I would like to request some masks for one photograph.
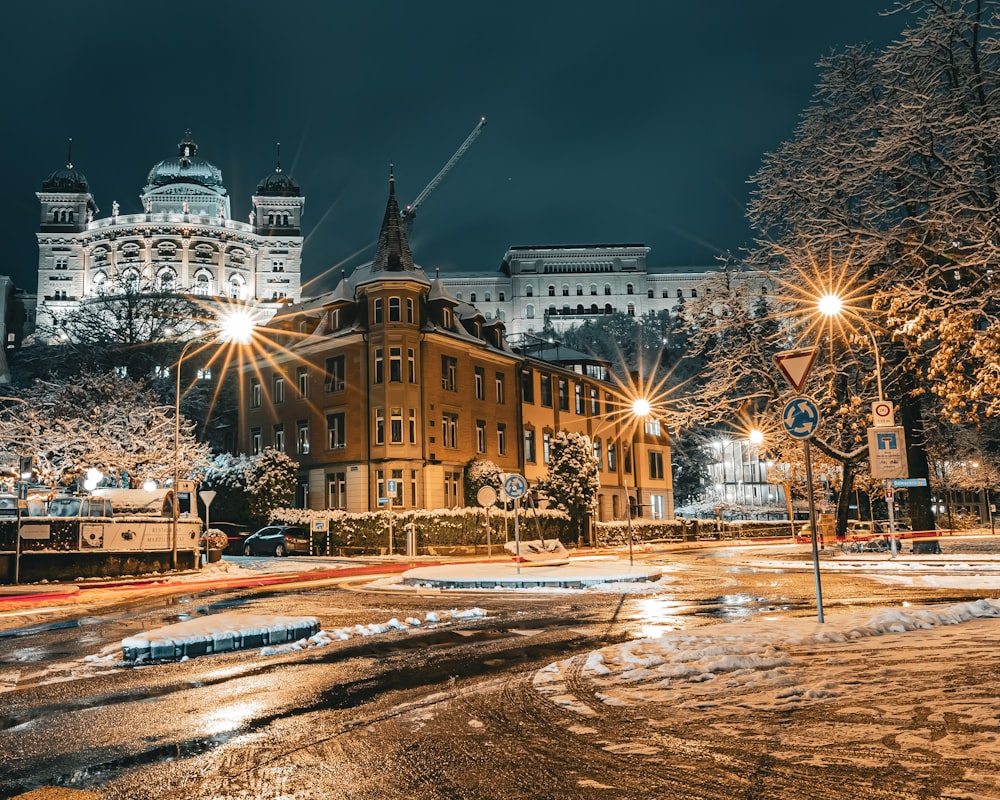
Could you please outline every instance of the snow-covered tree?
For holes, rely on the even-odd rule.
[[[294,503],[298,468],[298,463],[282,452],[269,448],[254,456],[222,454],[203,467],[199,472],[203,487],[214,489],[220,493],[213,503],[213,511],[237,521],[263,525],[270,522],[272,512],[278,508],[289,507]]]
[[[173,408],[159,403],[154,394],[138,383],[111,373],[97,375],[87,373],[68,383],[40,379],[20,396],[26,402],[6,405],[0,413],[0,451],[7,454],[5,461],[10,464],[15,456],[32,456],[37,479],[48,485],[68,484],[92,467],[108,475],[127,475],[131,486],[140,486],[147,479],[165,482],[173,477],[175,454],[181,477],[185,477],[210,457],[208,447],[196,441],[192,435],[193,423],[181,420],[178,450],[174,446],[175,424]]]
[[[925,416],[974,421],[1000,413],[1000,397],[995,389],[1000,373],[1000,336],[995,269],[1000,253],[1000,5],[994,0],[907,0],[896,9],[910,24],[895,43],[882,51],[859,45],[821,60],[822,80],[792,139],[764,159],[748,214],[759,235],[750,263],[785,275],[785,287],[800,287],[804,304],[818,291],[837,291],[851,296],[854,326],[882,356],[882,367],[907,430],[911,475],[927,475],[922,425]],[[914,525],[931,527],[929,493],[914,489]]]
[[[581,541],[584,536],[586,518],[596,509],[600,482],[598,467],[590,438],[584,434],[559,431],[553,435],[550,445],[550,457],[547,476],[538,482],[538,489],[545,493],[552,504],[566,512],[577,526]]]
[[[477,496],[480,489],[485,486],[493,488],[499,496],[502,471],[496,463],[488,459],[474,459],[466,466],[464,479],[465,495],[465,506],[470,507],[478,505]]]

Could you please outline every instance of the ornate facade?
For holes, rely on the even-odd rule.
[[[297,183],[279,167],[258,184],[247,223],[232,219],[230,198],[219,169],[198,155],[198,147],[188,131],[178,146],[178,154],[154,165],[140,194],[141,213],[123,214],[117,201],[113,202],[110,216],[98,217],[99,210],[85,176],[73,166],[71,156],[65,169],[55,171],[44,180],[37,196],[40,206],[37,324],[41,330],[57,330],[60,315],[95,296],[128,289],[189,293],[200,297],[236,299],[257,306],[267,318],[285,303],[298,301],[301,293],[302,218],[305,202]]]

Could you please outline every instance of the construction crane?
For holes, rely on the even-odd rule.
[[[414,201],[405,207],[402,213],[407,232],[411,232],[417,209],[431,193],[442,181],[464,155],[481,133],[488,121],[483,116],[478,123],[462,144],[445,165],[420,193]]]

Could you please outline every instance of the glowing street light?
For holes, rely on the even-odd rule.
[[[173,464],[172,542],[172,569],[177,570],[177,546],[179,515],[179,473],[181,385],[182,365],[189,350],[197,344],[205,345],[208,339],[215,338],[217,342],[241,346],[251,342],[255,325],[254,318],[247,308],[239,308],[219,317],[217,328],[199,335],[187,341],[182,348],[176,364],[176,384],[174,412],[175,420]]]

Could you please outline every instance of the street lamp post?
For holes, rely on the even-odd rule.
[[[890,489],[890,482],[889,478],[883,478],[883,491],[886,502],[889,526],[890,549],[891,553],[890,558],[895,559],[897,555],[897,545],[895,531],[894,506],[895,500]],[[870,342],[872,352],[875,362],[875,372],[877,385],[878,401],[882,403],[885,399],[883,389],[882,366],[880,351],[873,332],[862,322],[865,334]],[[819,298],[818,307],[821,313],[829,317],[838,316],[843,308],[843,301],[837,294],[829,293]],[[872,525],[874,531],[874,519]]]
[[[240,345],[248,344],[251,339],[255,322],[246,309],[239,309],[220,316],[217,328],[188,340],[184,345],[176,363],[175,401],[174,410],[175,421],[174,436],[173,469],[172,533],[171,540],[172,568],[177,571],[178,565],[177,545],[179,520],[179,491],[180,417],[181,383],[182,367],[185,358],[192,347],[214,337],[220,341]]]
[[[171,539],[172,567],[175,572],[178,568],[178,557],[177,548],[179,517],[179,464],[180,442],[180,411],[182,366],[185,358],[190,348],[197,343],[205,341],[206,336],[202,336],[190,340],[183,346],[176,365],[175,399],[174,412],[175,417],[173,465],[172,535]]]

